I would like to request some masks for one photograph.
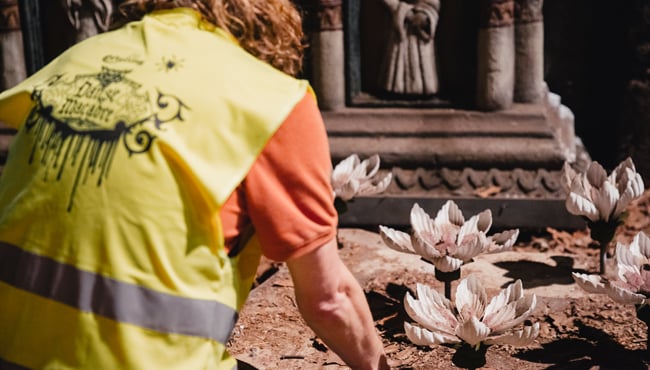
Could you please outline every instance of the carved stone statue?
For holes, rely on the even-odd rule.
[[[438,80],[434,44],[434,37],[439,17],[440,0],[410,0],[406,1],[394,0],[383,0],[390,10],[392,15],[391,31],[388,40],[386,53],[380,69],[380,87],[389,93],[413,95],[430,95],[438,92]]]
[[[61,0],[62,5],[68,16],[70,22],[76,31],[75,42],[81,41],[89,37],[107,30],[110,24],[111,17],[114,9],[114,5],[112,0]]]

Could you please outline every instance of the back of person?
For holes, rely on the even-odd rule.
[[[82,369],[231,369],[236,363],[225,353],[225,344],[253,277],[240,271],[238,256],[229,256],[224,246],[218,211],[233,191],[238,186],[264,146],[308,88],[306,82],[289,77],[245,52],[229,35],[202,20],[198,12],[181,8],[155,12],[136,22],[79,43],[17,87],[0,95],[0,119],[18,128],[0,184],[0,367]]]

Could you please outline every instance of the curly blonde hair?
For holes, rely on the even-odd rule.
[[[235,37],[241,46],[251,54],[290,75],[295,76],[299,74],[302,68],[303,55],[305,46],[302,28],[302,18],[297,9],[290,0],[124,0],[119,6],[120,13],[127,21],[140,19],[146,14],[155,10],[183,7],[195,9],[209,22],[227,31]]]

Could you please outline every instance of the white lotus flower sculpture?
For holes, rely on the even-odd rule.
[[[611,264],[611,271],[604,275],[572,273],[574,279],[579,286],[586,291],[592,293],[606,294],[614,301],[625,304],[645,305],[650,297],[650,238],[645,233],[641,232],[636,235],[629,246],[617,242],[615,257],[615,263]]]
[[[587,220],[592,238],[600,244],[600,272],[605,273],[605,259],[608,246],[614,238],[616,230],[626,217],[626,208],[634,200],[640,197],[644,191],[644,185],[641,175],[637,173],[633,161],[628,157],[616,167],[609,176],[601,165],[595,161],[591,162],[584,173],[577,173],[568,163],[564,163],[562,185],[567,194],[566,207],[569,212],[575,215],[581,216]]]
[[[334,167],[331,180],[334,191],[336,197],[344,201],[348,201],[357,196],[361,196],[377,194],[386,190],[392,179],[392,175],[390,173],[379,179],[376,176],[380,166],[380,160],[378,155],[374,155],[365,160],[361,161],[358,155],[354,154],[344,159]]]
[[[616,248],[615,261],[612,265],[609,273],[602,275],[571,273],[578,286],[590,293],[607,294],[612,300],[624,304],[634,304],[636,308],[637,318],[646,323],[648,332],[646,350],[650,352],[650,300],[650,237],[643,232],[639,232],[628,247],[618,242]]]
[[[438,280],[445,282],[445,296],[450,298],[450,287],[448,283],[460,277],[460,269],[462,265],[481,253],[493,253],[511,250],[519,234],[519,229],[508,230],[490,237],[486,235],[492,224],[492,217],[489,209],[471,217],[466,222],[461,211],[454,201],[448,200],[433,219],[416,203],[412,208],[410,215],[410,221],[412,228],[412,233],[410,234],[384,226],[379,226],[380,235],[385,244],[392,249],[402,252],[418,255],[435,266],[435,273]]]
[[[464,353],[455,357],[455,364],[462,367],[477,368],[485,364],[485,350],[491,345],[502,344],[517,346],[526,346],[534,342],[539,333],[539,322],[516,329],[532,314],[536,305],[536,295],[524,296],[521,280],[514,282],[489,301],[485,290],[474,276],[470,275],[459,283],[456,290],[455,299],[453,303],[430,287],[420,284],[416,288],[416,298],[407,293],[405,300],[405,310],[416,323],[405,322],[405,332],[409,340],[416,345],[430,346],[441,344],[452,344]],[[479,352],[478,356],[472,358],[471,351]],[[467,361],[471,358],[473,362],[459,364],[458,361]]]

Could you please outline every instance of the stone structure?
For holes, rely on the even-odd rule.
[[[544,91],[543,60],[544,62],[544,45],[543,0],[515,0],[515,72],[514,101],[519,102],[535,102],[542,98]]]
[[[362,157],[380,154],[383,172],[393,172],[395,180],[387,192],[380,196],[357,199],[340,221],[347,226],[407,225],[409,211],[415,201],[432,213],[451,197],[470,215],[487,208],[492,209],[495,227],[581,227],[584,223],[564,210],[564,195],[559,185],[560,171],[566,160],[578,167],[586,164],[589,157],[574,134],[573,115],[561,102],[559,96],[548,91],[543,82],[543,37],[542,0],[438,0],[386,0],[393,8],[378,0],[301,0],[298,4],[305,12],[305,26],[309,39],[305,76],[310,80],[316,91],[330,139],[333,161],[337,162],[354,152]],[[412,42],[421,53],[430,47],[431,62],[420,61],[432,69],[419,76],[433,87],[401,92],[382,83],[381,59],[395,44],[388,43],[394,19],[404,20],[403,27],[417,25]],[[68,15],[83,39],[87,31],[102,32],[113,6],[108,0],[79,1],[66,0]],[[397,17],[391,10],[400,8],[411,14]],[[0,127],[0,137],[8,137],[11,132]],[[34,0],[25,0],[24,4],[39,4]],[[415,15],[413,9],[426,9]],[[402,58],[401,63],[413,61]],[[430,35],[431,45],[425,42]]]
[[[83,40],[89,37],[108,30],[114,10],[113,0],[61,0],[61,3],[70,23],[76,31],[74,39],[75,43]]]
[[[497,110],[509,108],[513,102],[515,78],[515,53],[514,0],[482,0],[477,3],[480,8],[480,15],[478,35],[478,55],[477,62],[478,66],[477,81],[477,107],[486,110]]]
[[[337,110],[345,107],[344,42],[342,0],[321,0],[315,3],[311,2],[304,2],[300,4],[306,13],[305,20],[305,28],[311,43],[311,54],[305,59],[312,64],[308,67],[311,71],[311,82],[317,94],[320,108],[326,110]]]
[[[0,91],[12,87],[25,78],[27,74],[24,55],[23,42],[18,4],[18,0],[0,0],[0,69],[1,73],[0,80]]]
[[[23,42],[18,4],[18,0],[0,0],[0,90],[4,90],[13,86],[24,79],[27,75],[23,48]],[[0,172],[4,164],[10,141],[16,131],[10,128],[0,122]]]
[[[419,0],[413,3],[399,0],[383,0],[390,10],[391,14],[390,32],[378,79],[380,87],[387,92],[393,94],[416,95],[430,95],[438,92],[438,81],[435,52],[434,36],[438,21],[439,0]]]
[[[543,21],[541,15],[542,0],[482,0],[478,2],[442,0],[440,6],[440,37],[436,36],[434,53],[444,62],[462,53],[476,58],[466,62],[464,72],[450,62],[440,64],[437,71],[440,76],[452,74],[471,76],[474,80],[442,82],[436,94],[382,95],[381,70],[376,65],[383,48],[391,48],[390,38],[380,30],[395,29],[390,23],[392,15],[380,1],[349,0],[345,3],[347,19],[336,40],[344,40],[345,50],[320,49],[322,37],[332,37],[328,30],[311,28],[311,79],[319,98],[329,136],[333,161],[337,162],[354,152],[364,157],[379,153],[383,172],[392,172],[395,180],[387,192],[380,196],[356,199],[341,220],[342,224],[372,227],[378,223],[405,226],[408,222],[408,213],[414,202],[431,209],[439,207],[446,199],[453,198],[470,213],[488,208],[493,210],[495,226],[546,227],[583,227],[583,221],[566,213],[560,179],[562,165],[567,161],[579,167],[587,163],[589,157],[574,134],[572,112],[561,103],[559,96],[548,91],[543,80]],[[470,32],[474,32],[474,53],[454,49],[454,45],[465,45],[448,40],[464,37],[471,40]],[[450,28],[458,19],[460,6],[465,6],[465,15],[474,20],[474,27],[465,20],[464,30]],[[308,24],[324,24],[323,12],[311,11]],[[470,88],[462,97],[452,83],[476,86],[474,99]],[[309,3],[312,9],[321,9],[334,4],[323,0]],[[328,75],[332,84],[328,86],[318,81]],[[328,97],[336,96],[336,104],[329,104]],[[337,80],[345,70],[345,81]],[[341,101],[341,91],[345,91],[345,101]],[[337,13],[343,4],[337,3]]]

